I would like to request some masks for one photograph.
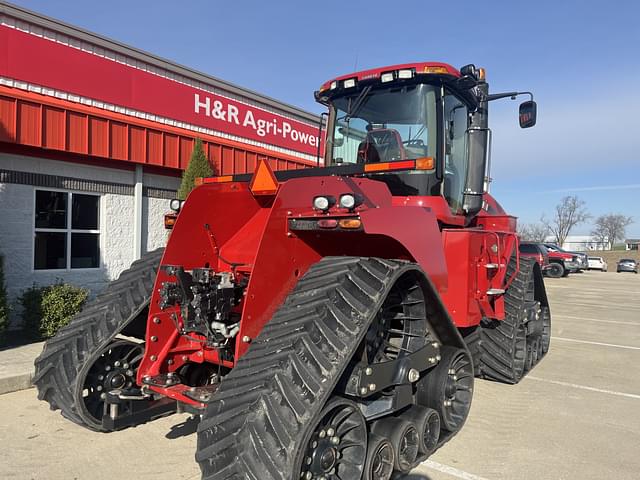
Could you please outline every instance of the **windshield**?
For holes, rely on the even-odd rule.
[[[330,139],[332,164],[388,162],[436,156],[437,140],[436,105],[436,90],[435,86],[420,84],[372,91],[367,90],[333,100],[335,115],[333,131]]]

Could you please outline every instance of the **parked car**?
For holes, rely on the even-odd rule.
[[[548,269],[550,265],[548,252],[546,248],[542,244],[533,242],[520,242],[519,247],[519,251],[521,256],[526,257],[532,257],[537,262],[544,273]]]
[[[591,270],[599,270],[603,272],[607,271],[608,266],[605,260],[601,257],[595,257],[589,256],[588,259],[588,269]]]
[[[618,261],[616,269],[617,273],[624,272],[632,272],[638,274],[638,264],[636,260],[632,259],[622,259]]]
[[[555,244],[545,243],[544,246],[551,252],[556,252],[569,254],[575,257],[576,261],[576,268],[571,268],[571,273],[573,273],[584,270],[588,269],[588,255],[583,252],[577,252],[567,251]]]

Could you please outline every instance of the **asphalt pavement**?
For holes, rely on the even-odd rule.
[[[599,479],[634,480],[640,478],[640,283],[640,275],[592,272],[584,272],[564,279],[547,279],[553,317],[551,350],[545,358],[519,385],[511,386],[477,380],[471,413],[463,431],[409,476],[410,480],[506,480],[533,479],[540,480]],[[90,432],[69,422],[37,400],[35,389],[0,394],[0,478],[57,480],[80,479],[200,479],[199,470],[194,460],[195,444],[194,426],[187,415],[176,415],[123,431],[107,434]]]

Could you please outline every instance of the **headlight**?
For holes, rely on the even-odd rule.
[[[313,208],[325,212],[335,204],[335,198],[330,196],[316,196],[313,200]]]
[[[362,202],[362,198],[358,195],[350,193],[346,194],[342,194],[340,197],[339,202],[340,207],[351,210],[359,206]]]
[[[181,207],[183,202],[179,199],[174,199],[170,200],[170,209],[176,213],[180,211]]]

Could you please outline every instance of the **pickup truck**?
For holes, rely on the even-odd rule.
[[[546,275],[552,278],[557,278],[569,276],[569,273],[574,273],[578,271],[580,267],[578,257],[574,255],[567,253],[556,251],[549,251],[549,255],[550,267],[545,272]]]
[[[573,273],[589,269],[588,256],[585,252],[577,252],[567,251],[555,244],[545,243],[544,245],[550,253],[555,252],[568,254],[574,256],[576,260],[577,267],[571,269],[571,273]]]
[[[576,255],[558,251],[557,249],[547,249],[545,244],[533,242],[520,242],[519,252],[523,256],[534,258],[540,265],[544,275],[553,278],[567,277],[569,273],[578,271],[580,267],[578,259]]]

